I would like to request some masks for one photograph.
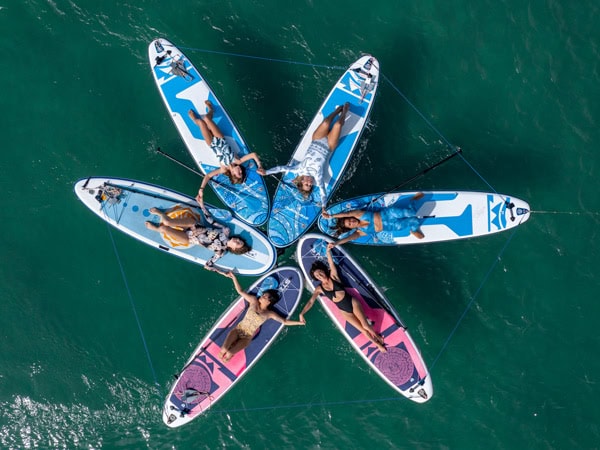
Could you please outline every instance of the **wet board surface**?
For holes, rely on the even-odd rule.
[[[243,298],[239,296],[220,318],[194,351],[182,370],[167,396],[163,411],[163,420],[169,427],[176,427],[186,424],[206,411],[212,406],[236,384],[263,355],[284,327],[284,325],[272,319],[268,319],[259,329],[249,346],[234,355],[227,363],[219,359],[220,348],[229,332],[243,318],[248,304]],[[300,270],[294,267],[280,267],[265,275],[247,291],[256,295],[266,289],[277,289],[281,298],[272,308],[284,318],[289,317],[297,307],[303,292],[303,279]],[[251,389],[251,385],[244,388]]]
[[[320,303],[342,334],[373,370],[392,388],[409,399],[418,403],[426,402],[433,396],[433,386],[424,361],[418,349],[391,303],[352,257],[341,247],[332,249],[333,258],[347,292],[359,300],[367,318],[373,322],[373,329],[383,336],[387,352],[380,352],[375,345],[345,319],[342,313],[333,301],[322,295],[318,297]],[[312,264],[319,260],[327,264],[326,250],[328,242],[333,242],[329,237],[311,233],[301,238],[298,244],[296,255],[307,282],[307,286],[312,293],[318,284],[309,274]]]
[[[171,243],[159,233],[146,228],[145,221],[151,221],[158,224],[158,217],[150,213],[150,209],[155,207],[170,214],[192,215],[202,221],[203,214],[193,198],[159,186],[127,179],[94,177],[79,180],[75,185],[75,192],[80,200],[98,216],[120,230],[145,243],[168,253],[202,265],[213,256],[213,251],[197,245],[184,246]],[[276,249],[261,232],[235,218],[227,211],[206,204],[207,209],[212,212],[215,219],[231,229],[231,235],[240,235],[253,249],[244,255],[236,255],[229,252],[216,261],[215,267],[225,270],[233,270],[242,275],[261,275],[270,270],[276,262]]]
[[[328,207],[326,212],[333,214],[355,210],[381,211],[387,208],[409,209],[413,211],[420,230],[425,238],[419,239],[411,234],[410,221],[403,225],[399,220],[395,227],[384,224],[384,230],[363,236],[351,241],[352,243],[372,245],[392,245],[417,244],[468,238],[492,234],[513,228],[528,220],[530,213],[530,207],[525,201],[506,195],[489,193],[450,191],[423,191],[423,197],[417,200],[411,200],[417,192],[401,192],[385,194],[375,194],[342,201]],[[321,216],[318,222],[319,230],[334,237],[336,219],[326,219]],[[350,231],[335,237],[340,240],[354,232]]]
[[[184,54],[167,40],[161,38],[151,42],[148,48],[149,60],[155,82],[171,117],[189,152],[202,173],[206,174],[220,167],[219,161],[207,142],[203,139],[200,129],[187,114],[190,108],[202,117],[206,112],[205,100],[210,100],[214,107],[213,120],[224,135],[227,142],[238,157],[251,153],[241,134],[204,78]],[[267,221],[270,202],[264,179],[256,172],[256,164],[253,160],[243,163],[247,176],[242,184],[232,184],[226,175],[220,174],[213,178],[209,184],[223,203],[230,208],[239,219],[253,226],[259,226]]]
[[[312,141],[312,135],[320,123],[339,106],[349,102],[350,106],[341,134],[339,144],[333,153],[324,173],[325,190],[329,199],[343,176],[366,124],[375,99],[379,78],[379,62],[370,55],[365,55],[353,63],[337,82],[319,109],[295,150],[288,165],[302,161]],[[309,198],[305,199],[292,183],[296,175],[284,174],[274,195],[272,208],[268,223],[268,236],[276,247],[288,247],[312,226],[321,211],[319,190],[315,187]]]

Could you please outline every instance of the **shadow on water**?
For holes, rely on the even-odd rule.
[[[498,245],[507,235],[490,239],[483,245],[473,244],[474,240],[411,246],[379,248],[350,245],[348,250],[358,258],[377,283],[390,286],[404,286],[400,290],[393,288],[388,295],[420,346],[421,339],[415,329],[419,322],[418,317],[423,317],[423,333],[432,337],[427,339],[430,349],[423,348],[424,354],[429,361],[437,355],[472,299],[487,270],[494,262]],[[405,93],[413,93],[423,89],[421,74],[424,69],[419,63],[428,52],[424,42],[408,37],[398,46],[394,57],[381,62],[383,74],[371,120],[375,124],[376,132],[366,132],[368,146],[356,174],[337,190],[334,201],[358,195],[385,191],[407,179],[452,153],[431,129],[426,130],[430,135],[427,141],[440,143],[423,151],[421,141],[411,142],[407,137],[415,133],[413,122],[422,120],[424,129],[426,124],[393,86]],[[473,130],[451,124],[447,129],[440,129],[454,143],[453,137],[460,137],[457,144],[466,149],[465,158],[479,174],[474,171],[460,156],[407,185],[401,190],[459,190],[492,191],[496,189],[501,193],[522,197],[524,193],[514,181],[515,177],[526,177],[540,168],[538,163],[523,156],[513,145],[508,152],[503,146],[500,129],[492,144],[486,145],[485,155],[481,158],[478,140],[485,141],[486,136],[473,136]],[[486,125],[493,117],[486,104],[476,104],[472,107],[480,110],[477,116]],[[400,156],[402,151],[391,148],[397,141],[398,135],[410,147],[419,147],[415,152],[408,148],[407,158]],[[481,250],[485,252],[472,257],[474,261],[462,268],[458,263],[468,255]],[[467,314],[470,320],[475,319],[480,325],[486,320],[476,314]],[[544,161],[547,170],[558,171],[559,167],[551,168],[555,163]],[[401,167],[390,162],[397,159],[402,162]],[[514,136],[505,136],[506,141],[515,140]],[[401,64],[390,64],[390,59]],[[431,117],[424,111],[425,118]]]
[[[339,71],[258,60],[238,58],[227,64],[237,87],[218,94],[252,150],[257,151],[267,166],[286,163],[317,108],[339,75]],[[425,334],[435,336],[428,340],[429,349],[423,353],[429,360],[435,356],[470,300],[465,294],[465,271],[454,262],[452,255],[461,256],[463,243],[452,243],[380,248],[350,245],[348,249],[379,285],[404,287],[399,290],[392,288],[388,295],[420,346],[425,347],[415,328],[422,321]],[[403,157],[401,151],[390,148],[399,136],[405,139],[415,132],[410,128],[416,113],[386,79],[381,78],[377,100],[370,121],[374,126],[363,135],[369,142],[355,175],[341,186],[333,198],[342,199],[365,193],[381,192],[412,176],[449,153],[444,144],[425,149],[429,152],[424,159],[422,149],[408,153],[413,159]],[[420,75],[424,69],[419,63],[428,51],[422,41],[407,36],[397,48],[394,55],[380,62],[384,76],[403,92],[417,92],[423,88]],[[457,157],[453,161],[406,186],[402,190],[438,189],[488,190],[468,166]],[[255,35],[237,42],[236,53],[249,55],[262,54],[274,59],[286,59],[279,48],[261,40]],[[510,159],[498,156],[492,166],[487,158],[483,169],[495,174],[507,173],[507,186],[512,176]],[[280,253],[278,265],[296,265],[294,260],[295,244]],[[468,137],[470,130],[454,129],[446,130],[450,136]],[[466,148],[478,146],[475,142],[461,139],[461,145]],[[277,180],[269,179],[269,190],[274,192]],[[389,162],[400,158],[401,168]],[[520,164],[521,173],[532,170]],[[479,158],[466,158],[474,165]],[[407,142],[411,146],[420,146],[420,142]],[[474,283],[467,282],[469,289]]]
[[[506,134],[500,127],[489,132],[489,122],[494,120],[493,116],[486,108],[486,104],[476,103],[470,105],[470,110],[477,109],[475,116],[481,120],[468,128],[461,124],[454,124],[449,131],[453,136],[457,136],[463,149],[463,156],[474,169],[469,168],[465,161],[460,161],[462,175],[456,180],[465,181],[470,184],[474,180],[473,190],[490,190],[486,182],[490,184],[493,190],[506,194],[514,195],[518,197],[525,195],[523,186],[528,185],[530,190],[533,185],[548,185],[548,179],[555,179],[560,176],[564,169],[560,158],[538,158],[540,147],[546,147],[549,152],[555,153],[556,143],[535,140],[527,136],[516,136],[512,134]],[[459,184],[455,182],[451,186]]]

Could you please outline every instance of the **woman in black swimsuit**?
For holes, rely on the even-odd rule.
[[[319,261],[315,262],[312,266],[310,272],[311,277],[320,282],[300,314],[299,319],[302,323],[306,323],[304,316],[306,312],[311,309],[318,295],[324,295],[335,303],[347,321],[374,343],[381,352],[386,352],[383,339],[381,335],[377,334],[368,321],[362,308],[359,301],[346,292],[335,266],[331,252],[332,244],[327,247],[327,256],[329,268],[323,263]]]

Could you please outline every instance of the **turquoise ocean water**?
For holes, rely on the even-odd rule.
[[[517,0],[285,2],[271,0],[183,1],[0,0],[1,100],[2,232],[0,236],[0,448],[135,449],[245,448],[560,449],[600,448],[599,276],[600,204],[597,181],[600,169],[600,5],[594,0],[521,2]],[[431,371],[436,395],[424,405],[415,404],[396,394],[365,366],[317,305],[308,315],[308,326],[287,329],[256,367],[209,413],[181,429],[169,430],[161,421],[162,399],[195,345],[235,297],[229,281],[139,243],[103,223],[77,200],[72,188],[77,179],[88,176],[124,177],[151,182],[193,195],[201,180],[155,152],[156,147],[192,164],[154,85],[146,57],[148,42],[161,35],[181,47],[208,80],[249,143],[268,166],[286,162],[304,130],[341,71],[312,65],[347,66],[365,51],[379,58],[383,77],[369,124],[351,168],[333,199],[387,190],[449,154],[442,138],[464,149],[464,159],[456,158],[406,186],[406,190],[493,190],[527,200],[536,213],[516,231],[473,240],[396,248],[347,247],[386,292],[408,326]],[[279,260],[294,265],[292,247]],[[421,118],[399,92],[424,114]]]

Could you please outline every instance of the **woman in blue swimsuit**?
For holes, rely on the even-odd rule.
[[[300,314],[298,319],[303,323],[307,323],[303,315],[311,309],[318,295],[324,295],[336,304],[339,309],[346,320],[370,340],[382,352],[386,352],[383,337],[375,332],[368,320],[359,301],[349,294],[342,283],[332,257],[331,250],[334,244],[329,244],[326,250],[329,267],[320,261],[315,262],[311,268],[310,273],[311,277],[320,282]]]
[[[382,231],[397,231],[409,228],[410,234],[419,239],[423,239],[424,235],[420,229],[420,222],[416,215],[415,207],[411,204],[408,208],[385,208],[379,211],[355,210],[337,213],[332,215],[325,212],[321,213],[326,220],[332,218],[337,219],[335,227],[336,237],[354,229],[353,233],[346,237],[337,241],[334,245],[340,245],[366,235],[375,236]],[[418,191],[411,199],[411,202],[422,198],[424,194]]]

